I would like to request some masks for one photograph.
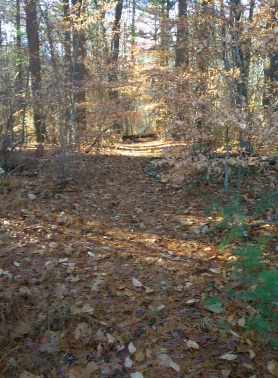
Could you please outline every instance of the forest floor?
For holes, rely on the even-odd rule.
[[[104,148],[99,155],[85,154],[68,160],[73,178],[58,183],[59,160],[50,151],[43,161],[38,177],[10,177],[0,179],[0,377],[11,378],[110,378],[159,378],[255,378],[278,377],[278,351],[269,347],[263,337],[245,329],[246,318],[253,312],[252,306],[235,299],[231,300],[228,295],[228,288],[237,288],[238,284],[233,277],[233,268],[230,264],[234,259],[229,248],[221,250],[219,246],[225,231],[214,226],[219,215],[215,213],[207,214],[214,200],[225,197],[221,184],[203,182],[177,187],[161,182],[143,171],[154,157],[160,157],[162,149],[173,148],[156,141],[144,143],[120,144],[114,148]],[[251,191],[249,182],[242,190],[247,210],[251,212],[254,193],[266,190],[262,183],[263,179],[254,177]],[[274,237],[265,251],[266,263],[278,268],[278,253]],[[253,228],[249,238],[276,233],[275,226],[265,223]],[[209,304],[208,298],[219,298],[214,304]]]

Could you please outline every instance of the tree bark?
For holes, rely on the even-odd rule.
[[[81,19],[83,11],[82,9],[83,5],[83,0],[72,0],[73,12],[76,18],[73,28],[73,78],[75,90],[75,119],[77,126],[77,130],[85,129],[87,124],[86,115],[86,93],[84,88],[85,72],[86,43],[85,33],[83,28]]]
[[[114,83],[109,91],[109,98],[113,101],[118,108],[119,100],[119,96],[117,88],[115,87],[118,79],[117,71],[118,67],[119,54],[120,44],[120,37],[121,21],[123,4],[123,0],[116,0],[115,12],[115,16],[112,30],[111,51],[110,66],[110,71],[108,77],[109,82]],[[114,127],[117,132],[121,132],[121,124],[116,118],[114,121]]]
[[[278,52],[277,47],[270,55],[269,53],[268,61],[265,68],[264,73],[266,85],[267,85],[268,93],[269,94],[265,95],[264,94],[263,105],[267,107],[272,108],[273,111],[278,112],[278,93],[277,89],[278,75]],[[275,36],[275,30],[277,23],[277,19],[278,3],[276,2],[271,8],[271,21],[269,27],[271,31],[273,36]]]
[[[33,118],[37,141],[40,143],[44,142],[46,134],[46,129],[45,122],[43,114],[42,97],[42,85],[41,72],[40,49],[40,45],[38,29],[39,27],[37,17],[37,7],[36,0],[26,0],[25,4],[26,22],[26,28],[28,44],[29,62],[29,68],[31,75],[31,87],[33,99]]]
[[[177,37],[175,55],[175,66],[178,67],[182,66],[183,64],[188,65],[189,63],[189,54],[186,45],[188,42],[188,36],[187,13],[187,0],[178,0],[178,16],[177,33]]]
[[[64,77],[65,89],[70,88],[71,84],[71,43],[70,20],[70,11],[69,0],[64,0],[63,3],[63,7],[64,29],[64,38],[63,42],[64,46],[64,73],[65,79]],[[67,99],[67,103],[65,105],[65,123],[69,130],[70,124],[70,104],[71,100],[69,94],[66,95]]]
[[[16,68],[17,68],[16,81],[15,83],[16,91],[18,98],[21,94],[23,89],[23,78],[22,57],[22,53],[21,49],[22,45],[21,30],[21,22],[20,24],[21,13],[20,0],[16,0],[16,34],[17,62]]]

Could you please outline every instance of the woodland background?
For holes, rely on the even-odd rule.
[[[2,3],[1,8],[0,50],[1,67],[0,130],[2,155],[8,149],[12,150],[34,141],[59,145],[63,154],[69,149],[79,149],[85,145],[96,144],[105,134],[131,136],[154,134],[162,138],[172,138],[184,142],[185,147],[178,165],[170,159],[168,163],[176,167],[176,172],[172,172],[172,179],[184,180],[184,170],[189,176],[192,171],[206,168],[207,172],[225,170],[225,187],[229,179],[228,165],[239,168],[259,163],[249,155],[274,155],[277,145],[277,6],[276,1],[169,1],[91,1],[39,2],[34,0]],[[216,160],[225,157],[225,164]]]

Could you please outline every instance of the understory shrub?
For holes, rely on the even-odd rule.
[[[276,266],[272,262],[275,258],[275,251],[270,250],[274,236],[269,233],[256,237],[249,235],[249,230],[255,217],[258,225],[269,223],[276,223],[275,217],[267,220],[261,219],[264,214],[275,214],[277,211],[277,191],[260,198],[255,205],[252,216],[247,216],[243,204],[243,198],[239,195],[233,195],[227,200],[215,202],[213,205],[212,210],[222,217],[222,221],[216,225],[221,230],[225,230],[221,246],[223,249],[230,245],[230,251],[235,258],[231,264],[232,272],[231,279],[239,284],[235,289],[228,289],[228,296],[235,298],[250,306],[251,310],[245,326],[247,330],[252,331],[262,336],[273,348],[278,349],[278,271]]]

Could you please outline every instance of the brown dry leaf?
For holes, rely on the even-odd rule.
[[[59,340],[59,336],[57,332],[51,331],[47,331],[44,335],[40,337],[39,342],[40,346],[39,347],[40,352],[44,352],[51,353],[56,352],[58,349]]]
[[[41,375],[37,375],[27,371],[24,371],[24,372],[20,374],[18,378],[43,378],[43,376]]]
[[[65,212],[61,212],[58,216],[56,220],[57,223],[60,224],[65,224],[67,220],[67,216],[66,216]]]
[[[253,332],[249,331],[247,331],[246,333],[245,331],[244,337],[247,342],[247,340],[254,341],[255,339],[255,337]]]
[[[230,373],[231,375],[232,370],[230,369],[223,369],[222,368],[221,373],[225,378],[228,377],[229,377]]]
[[[171,358],[171,357],[166,354],[159,354],[157,357],[158,364],[161,366],[171,367],[173,369],[178,372],[180,371],[180,369],[179,365],[174,362]]]
[[[14,338],[22,336],[29,333],[28,332],[31,330],[31,325],[24,322],[20,322],[19,324],[15,325],[16,326],[12,329],[11,334],[12,338]]]
[[[145,355],[143,352],[140,351],[136,353],[135,356],[135,360],[138,362],[142,362],[144,361],[146,356]]]
[[[276,360],[272,360],[267,363],[267,368],[268,372],[276,377],[278,377],[278,362]]]
[[[98,370],[99,370],[99,366],[93,361],[91,362],[89,362],[85,368],[83,372],[84,376],[84,378],[90,378],[92,374]],[[82,377],[83,378],[83,376],[80,376],[80,378]]]
[[[187,345],[188,348],[197,349],[199,349],[199,347],[198,343],[194,342],[196,341],[188,340],[184,340]]]
[[[108,333],[107,332],[106,336],[108,340],[108,344],[112,344],[116,341],[115,337]]]
[[[144,286],[145,291],[148,295],[149,294],[154,292],[154,290],[147,286]]]
[[[92,335],[92,329],[86,322],[82,322],[81,324],[80,322],[74,331],[74,336],[75,340],[77,340],[81,337],[90,337],[88,336]]]
[[[151,358],[153,353],[152,350],[148,349],[146,349],[146,353],[145,351],[146,355],[146,357],[149,358]]]

